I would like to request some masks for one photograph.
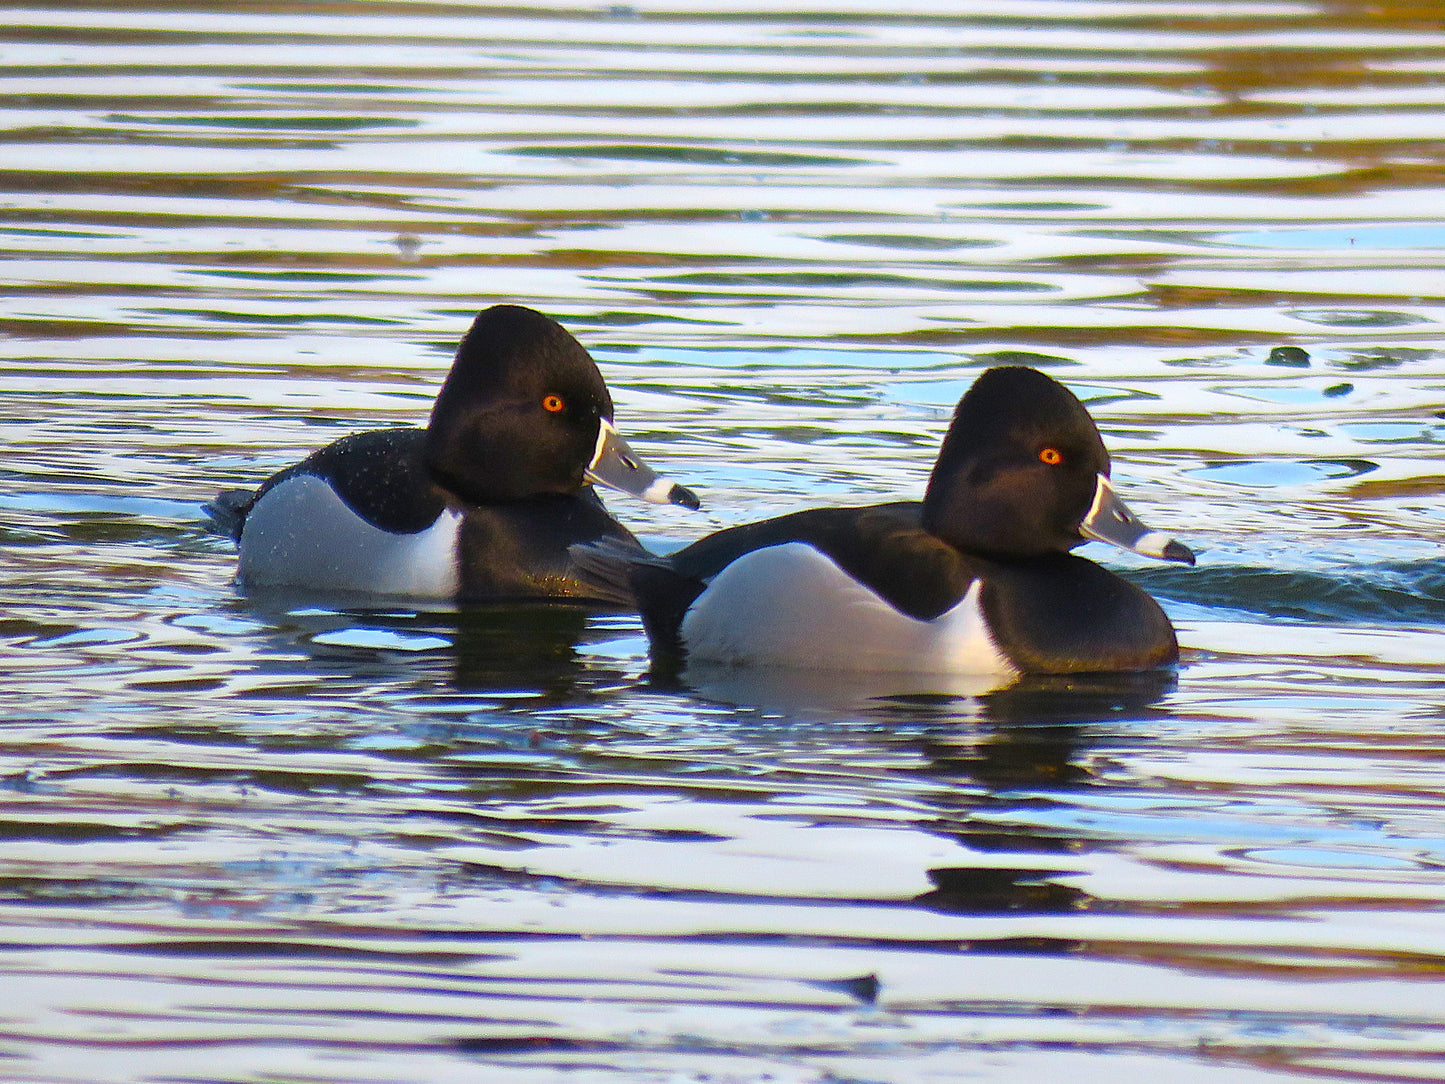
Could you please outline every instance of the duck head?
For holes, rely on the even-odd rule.
[[[1148,529],[1116,496],[1109,481],[1110,459],[1096,425],[1080,401],[1057,381],[1029,367],[999,367],[984,372],[960,400],[932,473],[923,506],[923,525],[928,531],[964,552],[1015,559],[1069,551],[1090,538],[1104,541],[1146,556],[1192,564],[1195,558],[1188,548],[1163,533]]]
[[[671,503],[694,509],[701,505],[692,491],[659,477],[634,454],[613,425],[613,402],[592,356],[559,323],[532,309],[501,304],[481,312],[461,342],[448,377],[438,395],[427,427],[426,454],[428,468],[441,485],[471,503],[492,503],[548,494],[572,494],[595,482],[659,503]]]

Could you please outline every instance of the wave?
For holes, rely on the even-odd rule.
[[[1445,556],[1423,559],[1380,562],[1329,570],[1282,569],[1245,565],[1213,566],[1190,569],[1162,568],[1134,569],[1127,574],[1131,580],[1161,599],[1304,621],[1346,624],[1364,621],[1371,623],[1445,625]]]

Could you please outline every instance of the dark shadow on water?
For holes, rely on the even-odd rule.
[[[1161,717],[1168,713],[1156,705],[1178,686],[1178,672],[1171,668],[1137,673],[1111,673],[1068,675],[1034,675],[986,696],[987,720],[998,724],[1063,725],[1104,722],[1121,718],[1135,719],[1145,715]]]
[[[966,731],[930,730],[921,735],[916,748],[928,760],[924,773],[950,785],[939,801],[945,810],[959,806],[949,795],[964,787],[984,787],[990,793],[1026,790],[1065,791],[1089,785],[1091,777],[1083,759],[1093,743],[1110,732],[1111,726],[1169,717],[1165,698],[1177,686],[1177,674],[1170,669],[1145,673],[1033,677],[984,697],[978,726]],[[975,798],[964,805],[972,809]]]
[[[921,736],[917,748],[928,760],[927,774],[946,782],[986,787],[990,792],[1041,789],[1060,792],[1088,784],[1090,776],[1082,761],[1083,754],[1114,726],[1166,718],[1171,714],[1164,699],[1177,687],[1177,674],[1172,669],[1139,673],[1032,677],[983,698],[980,726],[970,731],[952,733],[935,727]]]
[[[653,692],[739,706],[744,720],[766,711],[779,745],[787,748],[797,736],[836,742],[846,755],[875,744],[914,753],[912,798],[921,801],[916,828],[960,844],[958,861],[926,871],[933,887],[912,901],[918,908],[956,914],[1062,914],[1096,906],[1089,895],[1073,884],[1081,840],[1066,829],[1010,820],[1006,810],[1090,785],[1087,754],[1115,723],[1167,716],[1166,698],[1177,682],[1174,672],[1030,678],[999,689],[992,679],[930,675],[823,674],[748,668],[694,668],[679,677],[655,674],[647,684],[599,664],[578,645],[616,631],[593,627],[595,615],[579,608],[534,605],[423,609],[322,606],[311,600],[252,597],[240,604],[264,622],[282,651],[327,682],[335,674],[364,691],[381,684],[435,683],[452,690],[500,691],[522,710],[495,717],[452,719],[435,740],[448,750],[463,740],[475,754],[500,751],[521,790],[542,784],[559,763],[546,746],[527,745],[540,729],[528,707],[589,702],[606,685],[609,697],[644,697]],[[965,951],[1063,953],[1076,946],[1048,938],[1024,942],[983,938]],[[628,738],[618,733],[613,753],[627,756]],[[695,727],[698,719],[683,706],[677,720]],[[1005,816],[981,820],[979,810],[1000,809]],[[728,727],[727,717],[714,717],[711,725]]]
[[[494,690],[517,686],[519,678],[558,694],[575,690],[586,667],[576,651],[588,628],[589,614],[581,609],[557,606],[534,606],[493,609],[474,607],[456,612],[452,685],[459,690]]]
[[[976,867],[928,869],[927,874],[936,888],[915,898],[914,903],[931,910],[949,913],[978,914],[1020,913],[1041,914],[1066,913],[1086,909],[1091,899],[1087,893],[1058,879],[1073,873],[1069,869]]]

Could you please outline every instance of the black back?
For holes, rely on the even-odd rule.
[[[961,554],[919,529],[920,506],[914,502],[856,508],[813,509],[718,531],[666,558],[633,563],[629,579],[654,651],[680,656],[684,650],[680,628],[688,610],[709,580],[738,558],[754,551],[793,542],[804,542],[825,553],[851,575],[875,589],[899,610],[924,621],[943,612],[961,597],[971,577]]]
[[[434,522],[448,504],[449,494],[432,480],[423,460],[426,432],[413,426],[363,432],[344,437],[311,454],[304,460],[269,477],[256,493],[257,500],[281,483],[299,475],[310,475],[325,480],[351,510],[372,526],[393,533],[409,534],[424,530]]]
[[[921,507],[912,501],[874,506],[807,510],[718,532],[673,555],[671,565],[678,572],[698,580],[707,580],[747,552],[795,541],[804,542],[830,557],[848,574],[873,589],[900,611],[919,620],[931,620],[958,602],[977,573],[979,564],[922,529],[919,523]]]

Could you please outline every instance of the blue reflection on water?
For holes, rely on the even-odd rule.
[[[1224,243],[1248,247],[1334,249],[1402,249],[1445,248],[1445,226],[1437,223],[1411,224],[1292,229],[1270,229],[1221,235],[1216,239]]]
[[[1354,477],[1378,469],[1378,465],[1366,460],[1322,460],[1274,460],[1213,464],[1188,473],[1214,481],[1254,487],[1294,486],[1333,479]]]

